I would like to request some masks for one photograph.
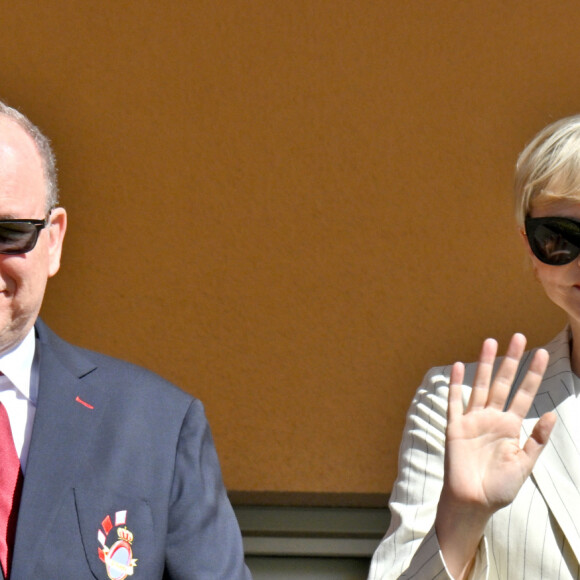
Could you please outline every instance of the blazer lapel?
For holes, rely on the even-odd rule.
[[[553,411],[557,414],[557,421],[548,444],[542,453],[533,470],[532,475],[547,504],[561,528],[578,560],[580,561],[580,520],[573,510],[573,506],[580,506],[580,454],[579,443],[580,426],[578,418],[578,403],[574,387],[569,356],[569,336],[567,329],[561,333],[546,347],[551,355],[549,365],[529,416],[524,420],[523,429],[526,438],[530,435],[537,420],[544,412]]]
[[[99,423],[105,406],[101,390],[90,385],[90,378],[81,381],[81,377],[86,377],[96,368],[84,359],[70,360],[56,354],[50,343],[39,341],[36,347],[40,349],[39,376],[39,394],[18,521],[12,570],[15,577],[34,578],[35,554],[39,553],[39,548],[51,540],[47,535],[54,522],[58,509],[66,491],[72,488],[76,471],[83,465],[83,451],[87,448],[93,432]]]

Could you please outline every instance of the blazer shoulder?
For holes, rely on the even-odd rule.
[[[72,344],[61,338],[39,319],[36,324],[37,337],[40,342],[41,357],[54,357],[65,368],[79,379],[84,379],[97,383],[106,384],[108,389],[121,388],[126,392],[136,388],[141,396],[151,391],[158,397],[167,397],[187,406],[197,399],[161,376],[150,370],[130,362]]]

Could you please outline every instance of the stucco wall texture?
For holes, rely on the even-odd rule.
[[[388,493],[395,475],[399,440],[409,402],[424,373],[431,366],[476,358],[483,338],[494,335],[504,348],[513,331],[525,332],[532,346],[548,341],[564,324],[563,317],[543,296],[532,275],[512,217],[512,173],[517,154],[541,126],[580,109],[580,15],[576,2],[464,1],[239,1],[23,0],[1,8],[0,97],[23,110],[51,136],[59,159],[62,204],[68,209],[70,222],[61,272],[50,282],[42,316],[65,339],[150,367],[205,401],[229,489],[243,491]]]

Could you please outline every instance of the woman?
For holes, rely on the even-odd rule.
[[[417,392],[409,411],[399,458],[399,472],[391,498],[391,526],[372,560],[369,580],[404,578],[425,579],[580,579],[580,363],[580,115],[559,121],[542,130],[521,154],[517,164],[515,187],[517,220],[536,275],[549,298],[567,313],[568,325],[550,344],[534,352],[525,352],[525,337],[515,334],[504,358],[496,360],[497,343],[490,338],[484,342],[478,364],[431,369]]]

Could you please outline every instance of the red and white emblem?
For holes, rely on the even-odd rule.
[[[112,580],[123,580],[133,575],[137,560],[133,558],[132,548],[133,534],[126,527],[127,510],[115,512],[115,524],[108,514],[101,524],[102,529],[99,529],[97,534],[98,540],[102,547],[98,547],[98,554],[100,559],[104,562],[108,576]],[[117,540],[110,547],[106,544],[109,533],[115,528]]]

